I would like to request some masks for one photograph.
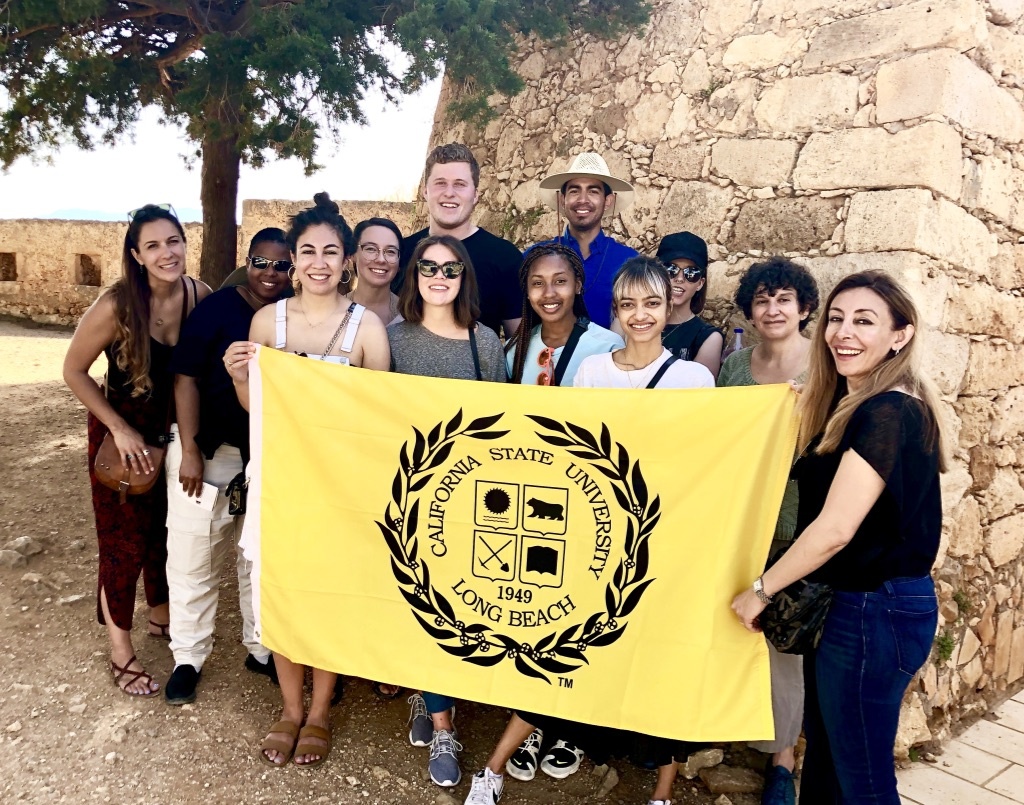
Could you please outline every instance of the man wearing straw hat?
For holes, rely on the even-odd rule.
[[[613,278],[624,261],[639,253],[602,232],[602,219],[606,214],[613,216],[629,207],[633,199],[633,187],[627,182],[611,175],[605,160],[598,153],[584,152],[577,156],[567,171],[548,176],[540,182],[540,198],[558,213],[560,223],[563,212],[568,223],[557,238],[546,243],[561,243],[575,249],[584,260],[585,276],[583,294],[591,320],[603,327],[609,327],[611,322],[612,296],[611,291]]]

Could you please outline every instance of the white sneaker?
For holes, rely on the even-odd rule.
[[[472,776],[471,789],[463,805],[496,805],[500,799],[503,789],[503,775],[493,773],[490,769],[486,767]]]
[[[514,778],[523,781],[529,781],[534,779],[538,765],[538,757],[543,737],[543,732],[536,728],[522,745],[515,752],[506,764],[506,772]]]
[[[554,779],[563,779],[575,773],[580,767],[584,753],[578,747],[563,740],[558,740],[545,755],[541,762],[540,767],[543,772]]]
[[[648,805],[672,805],[672,800],[649,800]]]

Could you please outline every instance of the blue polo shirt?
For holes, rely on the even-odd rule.
[[[613,280],[621,265],[628,259],[639,254],[636,250],[606,235],[601,229],[590,246],[590,256],[584,259],[585,278],[583,293],[590,320],[601,327],[607,328],[611,325],[612,291]],[[578,243],[566,228],[561,237],[536,244],[534,246],[557,244],[568,246],[582,256],[582,252]]]

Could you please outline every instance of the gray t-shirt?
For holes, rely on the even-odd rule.
[[[392,359],[392,370],[399,373],[423,376],[472,380],[476,379],[470,340],[451,339],[437,335],[420,324],[402,321],[387,327]],[[477,327],[475,331],[482,380],[494,382],[507,382],[504,351],[498,336],[487,327]]]

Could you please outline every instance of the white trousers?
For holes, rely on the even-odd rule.
[[[261,661],[266,661],[271,654],[255,637],[250,574],[252,565],[243,556],[238,544],[243,518],[228,514],[228,498],[223,494],[228,484],[243,468],[240,450],[223,444],[211,458],[204,461],[204,482],[218,487],[218,494],[212,511],[205,509],[183,492],[179,478],[182,452],[177,425],[171,425],[175,438],[168,446],[165,463],[168,491],[168,550],[167,575],[170,594],[170,646],[176,665],[188,664],[200,669],[212,650],[221,570],[231,550],[235,552],[242,626],[242,641],[248,651]]]

